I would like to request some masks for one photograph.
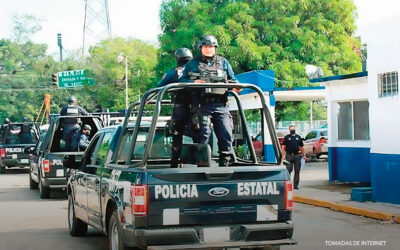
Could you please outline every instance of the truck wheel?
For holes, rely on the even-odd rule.
[[[38,189],[38,183],[33,180],[31,174],[31,172],[29,172],[29,185],[31,190],[35,190]]]
[[[119,221],[119,217],[117,212],[118,211],[114,210],[112,215],[110,218],[108,235],[109,247],[110,250],[125,250],[129,249],[124,245],[122,233],[122,228]]]
[[[73,199],[71,194],[69,195],[68,196],[68,219],[69,231],[70,235],[76,237],[83,236],[87,233],[88,227],[88,225],[80,219],[76,218],[74,208]]]
[[[0,174],[5,174],[5,166],[0,166]]]
[[[41,176],[39,176],[39,188],[40,198],[45,199],[51,198],[50,197],[50,189],[49,187],[45,187],[43,184],[42,179],[41,181]]]

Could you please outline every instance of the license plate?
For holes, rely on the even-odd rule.
[[[17,154],[12,154],[12,159],[17,159]]]
[[[59,177],[63,177],[64,175],[64,169],[59,169],[57,170],[56,171],[56,176]]]
[[[200,236],[203,242],[206,243],[210,243],[225,242],[230,241],[230,228],[228,227],[218,227],[216,228],[205,228],[200,230]]]
[[[21,159],[21,163],[29,163],[29,160],[27,159]]]

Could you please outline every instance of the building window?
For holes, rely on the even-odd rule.
[[[392,72],[378,74],[378,93],[379,97],[385,97],[389,96],[398,95],[398,74],[397,70]]]
[[[342,102],[338,103],[339,107],[338,120],[338,140],[370,140],[369,127],[369,105],[368,101],[352,101],[350,102]]]

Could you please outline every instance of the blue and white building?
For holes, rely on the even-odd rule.
[[[398,73],[400,69],[400,16],[370,26],[366,37],[366,41],[368,45],[368,94],[370,105],[370,114],[371,148],[370,155],[371,177],[372,195],[374,200],[384,202],[400,204],[400,134],[398,130],[400,122],[400,102],[398,78]]]
[[[397,131],[400,123],[400,103],[398,77],[398,73],[400,69],[400,16],[370,26],[366,37],[362,37],[368,44],[368,73],[362,72],[355,74],[314,79],[313,82],[320,82],[327,90],[329,141],[329,164],[330,180],[336,180],[348,182],[370,182],[372,189],[372,199],[376,201],[400,204],[400,133]]]

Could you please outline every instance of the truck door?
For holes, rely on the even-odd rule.
[[[100,183],[102,174],[104,170],[104,165],[106,161],[107,157],[108,150],[113,134],[113,130],[108,130],[101,139],[101,141],[96,148],[94,153],[95,157],[93,157],[91,164],[87,166],[87,170],[88,168],[86,183],[87,181],[87,197],[88,213],[88,217],[90,224],[94,225],[101,229],[102,226],[101,221],[101,206],[100,195],[101,187]]]
[[[81,169],[77,170],[75,174],[75,193],[76,213],[78,213],[80,218],[85,219],[83,220],[88,221],[88,216],[87,193],[87,180],[90,175],[89,171],[93,171],[87,167],[94,159],[96,149],[98,145],[99,139],[103,134],[99,134],[94,137],[89,146],[83,159],[84,162],[82,162]]]

